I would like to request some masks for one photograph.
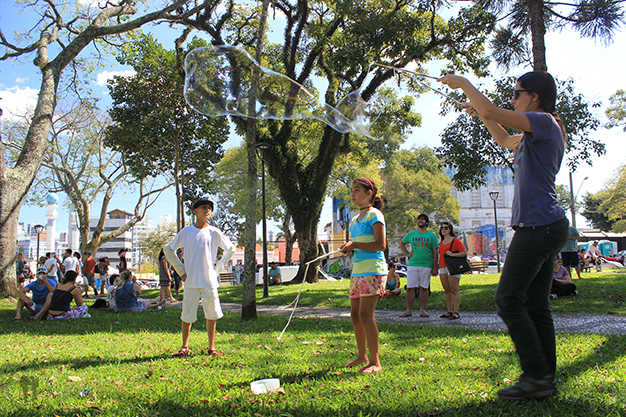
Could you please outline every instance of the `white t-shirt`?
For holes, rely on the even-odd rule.
[[[599,255],[599,247],[592,244],[588,245],[588,253],[593,256],[596,257]]]
[[[56,259],[51,257],[44,263],[44,266],[50,271],[46,274],[49,276],[55,276],[56,278],[57,273],[57,269],[58,263]]]
[[[72,256],[67,256],[63,262],[63,265],[65,269],[65,272],[72,271],[79,272],[79,263],[78,259]]]
[[[187,274],[186,280],[184,284],[186,288],[207,288],[211,289],[219,287],[217,278],[218,274],[215,270],[215,266],[218,248],[220,247],[225,250],[234,249],[234,246],[228,238],[217,228],[210,226],[200,229],[193,224],[182,229],[170,244],[165,247],[164,250],[168,260],[174,267],[180,276]],[[179,248],[184,248],[184,265],[178,258],[174,252]]]

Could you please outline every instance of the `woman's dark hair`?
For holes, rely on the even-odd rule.
[[[393,261],[388,261],[388,268],[396,268],[397,266],[397,264]]]
[[[451,223],[447,222],[442,222],[440,227],[439,234],[442,241],[444,238],[444,237],[441,231],[441,226],[446,225],[449,227],[451,237],[455,237],[455,235],[453,227]]]
[[[372,196],[371,203],[374,208],[381,210],[385,206],[381,197],[377,195],[377,188],[373,182],[367,178],[358,178],[353,181],[353,185],[358,185],[366,191],[372,191]]]
[[[113,286],[117,278],[119,278],[119,274],[114,274],[109,277],[109,284]]]
[[[531,71],[519,77],[518,81],[522,87],[524,89],[537,95],[539,99],[539,105],[542,110],[552,115],[555,119],[561,128],[564,140],[567,143],[569,139],[565,128],[562,121],[556,112],[557,88],[554,78],[547,71]]]
[[[159,263],[163,258],[164,256],[165,258],[165,254],[163,249],[161,249],[159,254],[158,257]]]
[[[75,282],[78,275],[76,271],[70,270],[65,273],[62,283]]]

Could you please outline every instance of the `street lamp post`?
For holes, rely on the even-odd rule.
[[[265,152],[272,146],[268,143],[262,142],[255,145],[257,154],[260,158],[262,163],[262,220],[263,246],[263,297],[265,298],[269,296],[268,287],[269,284],[268,273],[267,244],[267,232],[266,209],[265,171],[265,165],[264,160]]]
[[[570,170],[569,174],[570,188],[570,209],[572,220],[572,227],[576,228],[576,210],[575,205],[578,194],[580,191],[584,182],[589,178],[587,177],[586,177],[582,180],[579,188],[576,194],[574,196],[573,189],[573,182],[572,173]]]
[[[497,266],[497,272],[499,273],[501,272],[500,267],[499,240],[498,233],[497,215],[496,202],[499,196],[499,192],[495,191],[489,192],[489,196],[492,200],[494,205],[494,222],[495,230],[496,244]]]
[[[36,262],[40,261],[39,260],[40,239],[40,235],[43,230],[44,230],[44,226],[39,224],[37,225],[35,225],[34,228],[37,234],[37,255]]]

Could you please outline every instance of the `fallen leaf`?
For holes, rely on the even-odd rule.
[[[302,344],[304,345],[308,345],[312,343],[309,341],[303,341]]]
[[[480,397],[483,398],[483,399],[488,397],[489,395],[488,393],[484,392],[480,394]]]
[[[424,362],[425,360],[426,359],[422,357],[418,359],[420,362]]]
[[[322,341],[318,341],[317,340],[316,345],[323,345],[324,342]]]
[[[276,389],[271,391],[273,393],[284,395],[286,395],[285,391],[284,391],[283,387],[280,387]]]
[[[224,395],[223,398],[223,400],[231,400],[232,398],[232,397],[228,395]]]
[[[504,377],[503,382],[508,384],[512,382],[509,378],[505,378]]]
[[[83,380],[82,378],[75,376],[68,376],[68,379],[73,382],[79,382]]]

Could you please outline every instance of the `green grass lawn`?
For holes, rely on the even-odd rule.
[[[37,322],[25,319],[12,323],[15,302],[0,300],[0,392],[0,416],[15,416],[392,416],[626,416],[626,336],[557,334],[559,361],[557,396],[543,401],[508,403],[497,398],[496,391],[518,377],[518,361],[509,337],[504,333],[445,328],[381,324],[381,358],[384,371],[375,375],[360,375],[356,370],[342,367],[356,354],[351,324],[344,321],[294,319],[280,342],[277,338],[288,318],[262,316],[253,321],[242,322],[237,314],[228,314],[218,322],[217,347],[225,353],[223,357],[213,359],[200,351],[207,346],[204,326],[196,324],[192,332],[190,346],[195,354],[187,359],[173,359],[170,355],[180,347],[180,310],[119,315],[108,311],[91,310],[92,318],[61,322]],[[269,377],[280,378],[284,394],[253,395],[250,389],[250,381]],[[337,303],[344,303],[345,288],[320,286],[318,290]],[[225,299],[237,287],[225,287],[221,289]],[[293,294],[285,294],[285,300],[291,301]],[[271,293],[284,289],[272,287]]]
[[[626,273],[583,273],[583,279],[574,279],[580,294],[576,297],[565,297],[551,301],[553,312],[591,313],[602,314],[626,314]],[[476,274],[472,275],[463,275],[461,281],[461,311],[495,311],[494,295],[499,276],[495,274]],[[322,281],[316,284],[305,284],[299,304],[303,306],[324,306],[349,307],[348,290],[349,280],[342,281]],[[262,298],[262,288],[257,286],[257,303],[271,305],[284,305],[293,301],[301,285],[281,285],[269,287],[269,298]],[[445,310],[445,300],[443,290],[438,277],[433,277],[431,281],[431,294],[428,304],[429,309],[438,310]],[[222,302],[241,302],[242,286],[225,286],[219,289]],[[403,292],[401,296],[394,299],[382,299],[378,305],[378,309],[405,309],[405,297]]]

